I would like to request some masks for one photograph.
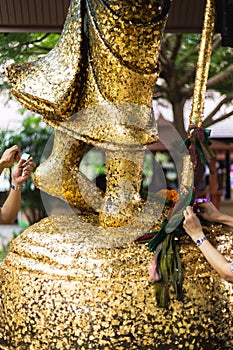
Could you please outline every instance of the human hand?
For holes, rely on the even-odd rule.
[[[218,221],[221,216],[221,212],[216,208],[212,202],[206,202],[204,203],[200,203],[195,206],[195,209],[197,209],[198,217],[211,222],[215,222]]]
[[[13,146],[5,150],[2,155],[0,159],[0,164],[1,170],[11,167],[14,163],[20,159],[20,150],[18,146],[16,145]]]
[[[188,206],[184,211],[184,218],[183,226],[188,235],[195,241],[202,235],[203,235],[202,227],[199,219],[193,211],[192,207],[190,206]]]
[[[20,159],[19,163],[13,168],[12,175],[12,184],[16,185],[17,186],[21,185],[29,178],[31,174],[33,169],[35,168],[35,164],[32,157],[30,157],[26,162],[22,159]]]

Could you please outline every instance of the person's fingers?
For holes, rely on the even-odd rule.
[[[18,167],[24,167],[25,165],[25,161],[22,159],[20,159],[18,165]]]
[[[23,165],[23,169],[22,176],[26,176],[29,177],[33,169],[33,164],[27,163],[24,167]]]
[[[205,210],[209,205],[209,203],[207,202],[205,203],[200,203],[197,205],[199,209],[200,208],[202,211]]]
[[[26,166],[23,166],[24,169],[28,169],[33,170],[35,167],[35,163],[31,161],[29,162],[28,162],[24,165]]]
[[[184,210],[184,214],[186,215],[190,215],[191,212],[192,214],[192,210],[190,206],[187,206]]]
[[[17,162],[20,158],[20,148],[16,145],[15,145],[10,148],[10,149],[13,154],[15,162],[16,160]]]
[[[19,149],[18,145],[12,145],[14,146],[10,147],[10,150],[14,151],[15,153],[15,151],[20,152],[20,147]]]
[[[30,165],[32,169],[33,170],[36,166],[37,165],[33,162],[31,162]]]
[[[23,165],[22,167],[23,169],[22,176],[26,176],[29,177],[32,171],[35,167],[36,166],[34,162],[31,160],[34,158],[30,157]]]
[[[186,209],[187,216],[188,215],[192,215],[193,214],[193,210],[191,206],[187,206]]]
[[[33,157],[30,157],[26,162],[24,159],[20,159],[19,163],[18,164],[19,167],[23,167],[24,168],[28,165],[30,165],[33,169],[35,165],[33,161],[32,162],[33,158]]]
[[[34,167],[35,165],[34,161],[33,163],[33,159],[31,156],[28,161],[31,166]]]

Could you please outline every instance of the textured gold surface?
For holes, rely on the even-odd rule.
[[[213,36],[215,25],[215,0],[207,0],[206,3],[205,13],[203,27],[200,44],[198,60],[196,70],[196,75],[194,88],[193,101],[191,113],[190,118],[190,125],[198,127],[202,126],[202,121],[204,109],[205,96],[206,92],[206,88],[208,76],[212,50],[212,44]]]
[[[49,115],[52,119],[61,121],[65,119],[67,113],[71,114],[75,111],[75,107],[78,99],[78,92],[81,87],[82,77],[80,73],[82,64],[81,59],[82,29],[81,6],[81,1],[72,1],[70,7],[65,24],[65,29],[62,33],[59,41],[53,50],[52,50],[45,56],[33,62],[27,63],[11,64],[7,69],[8,77],[12,85],[12,92],[20,102],[28,108],[43,115]]]
[[[182,195],[187,194],[187,189],[189,189],[193,187],[193,179],[194,175],[193,164],[191,160],[191,158],[189,154],[183,156],[183,168],[181,176],[180,193]]]
[[[157,140],[157,126],[152,111],[152,89],[159,74],[158,59],[161,37],[164,29],[171,0],[129,1],[108,1],[92,0],[86,1],[72,0],[61,37],[54,49],[45,56],[33,62],[20,64],[12,64],[7,69],[7,75],[12,86],[12,93],[25,107],[42,115],[45,122],[54,127],[56,131],[54,150],[48,161],[40,166],[35,175],[35,183],[37,187],[50,194],[61,198],[73,206],[82,210],[101,213],[100,222],[105,226],[119,226],[126,223],[138,213],[136,207],[141,201],[139,194],[142,170],[133,170],[130,179],[123,186],[118,185],[123,182],[120,175],[130,173],[132,168],[137,169],[137,155],[141,152],[140,157],[143,161],[143,147]],[[118,162],[108,156],[107,192],[104,200],[102,193],[93,186],[84,175],[79,172],[79,164],[88,146],[92,145],[106,149],[111,152],[124,153],[125,158]],[[134,163],[127,160],[132,154],[134,155]],[[113,198],[115,203],[109,204]],[[116,192],[112,190],[121,187]]]
[[[148,271],[151,255],[146,246],[129,243],[135,236],[135,230],[130,229],[126,230],[114,228],[105,229],[97,225],[98,221],[93,217],[57,216],[45,219],[29,228],[11,244],[11,250],[0,268],[0,349],[35,350],[112,349],[116,350],[133,349],[151,350],[158,349],[197,349],[208,350],[233,349],[233,338],[232,287],[221,280],[212,270],[199,251],[187,236],[181,239],[181,253],[185,271],[185,302],[177,301],[172,292],[170,306],[167,310],[157,308],[152,284],[149,279]],[[232,256],[232,231],[220,225],[216,226],[212,225],[208,230],[208,238],[227,256]]]
[[[111,151],[106,151],[106,168],[107,188],[102,209],[100,215],[100,222],[102,226],[122,226],[132,221],[132,217],[137,217],[140,213],[141,208],[140,204],[141,200],[139,193],[141,185],[144,160],[144,149],[139,150],[136,152],[131,152],[127,149],[123,150]]]
[[[85,175],[79,171],[79,165],[85,153],[88,149],[88,145],[81,141],[76,140],[61,132],[55,132],[53,150],[48,159],[39,166],[34,174],[34,182],[37,187],[52,195],[62,199],[72,206],[80,209],[83,211],[94,211],[99,212],[103,201],[103,194],[101,190],[97,188],[93,182],[87,179]]]
[[[160,41],[166,21],[167,14],[171,0],[129,1],[117,2],[113,0],[106,2],[95,0],[84,1],[72,0],[61,37],[54,49],[47,55],[34,62],[10,65],[7,69],[7,74],[12,87],[12,91],[18,100],[29,109],[41,114],[46,122],[55,127],[59,124],[63,129],[62,121],[66,120],[74,113],[90,107],[96,107],[88,111],[88,121],[82,120],[80,125],[78,121],[72,126],[72,134],[76,139],[82,137],[88,142],[103,142],[105,138],[109,138],[109,130],[114,129],[114,138],[121,137],[121,131],[128,132],[136,127],[138,123],[142,126],[139,142],[145,144],[157,140],[156,124],[151,113],[152,99],[152,88],[155,84],[159,72],[158,65],[158,60]],[[105,117],[107,105],[111,108],[116,105],[115,109],[119,109],[119,120],[115,118],[115,113],[110,112],[108,116],[108,127],[106,131],[102,126],[98,132],[93,134],[92,129],[97,125],[106,124]],[[134,117],[133,126],[127,119],[131,111]],[[129,104],[133,104],[135,108],[131,110]],[[79,119],[79,112],[75,118]]]

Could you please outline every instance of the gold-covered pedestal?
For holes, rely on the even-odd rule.
[[[144,350],[165,349],[210,350],[233,349],[233,334],[232,291],[229,284],[222,281],[212,270],[201,254],[187,236],[183,238],[181,244],[181,253],[185,274],[184,284],[185,297],[183,302],[177,300],[172,292],[169,309],[157,308],[152,284],[148,275],[148,267],[152,256],[145,245],[131,242],[138,234],[136,229],[103,228],[99,226],[97,217],[85,217],[73,215],[64,215],[47,218],[29,228],[11,244],[11,250],[1,267],[1,278],[0,291],[1,299],[0,349],[16,350],[69,350],[80,349],[111,350],[140,349]],[[216,238],[224,228],[220,225],[211,227],[209,237],[218,248],[225,247],[224,255],[231,242],[232,232],[223,231],[226,235]]]

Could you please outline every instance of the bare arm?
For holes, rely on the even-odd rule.
[[[233,226],[233,216],[228,215],[221,212],[214,206],[212,202],[209,202],[205,203],[199,204],[196,206],[200,209],[200,213],[197,215],[204,219],[211,222],[216,222],[225,224],[229,226]]]
[[[26,162],[21,159],[15,167],[12,172],[12,184],[15,189],[11,188],[10,192],[2,208],[0,208],[0,224],[11,224],[15,221],[18,211],[20,207],[21,199],[21,187],[24,182],[28,179],[31,174],[32,170],[35,166],[31,158]],[[4,168],[10,167],[15,161],[19,159],[20,155],[20,149],[16,146],[14,146],[4,152],[0,160],[0,174]]]
[[[222,223],[226,225],[231,226],[233,227],[233,217],[229,215],[222,213],[221,212],[221,216],[220,216],[218,221],[214,221],[217,222]]]
[[[9,194],[3,206],[0,210],[0,224],[13,224],[17,216],[18,211],[19,211],[21,199],[21,191],[19,190],[16,191],[16,190],[11,189]]]
[[[231,271],[231,265],[219,251],[215,248],[212,245],[207,239],[200,244],[199,248],[207,260],[210,264],[221,277],[228,282],[233,283],[233,274]],[[183,226],[187,233],[192,239],[196,243],[197,240],[205,236],[203,232],[202,227],[200,221],[197,217],[193,211],[191,207],[187,207],[184,211],[185,220],[184,221]]]

